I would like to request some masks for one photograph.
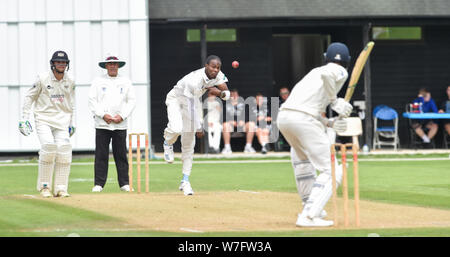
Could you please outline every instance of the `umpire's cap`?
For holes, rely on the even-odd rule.
[[[325,60],[327,63],[330,62],[338,62],[343,64],[347,66],[351,58],[349,54],[349,51],[346,45],[342,43],[336,42],[331,44],[327,47],[327,52],[323,55],[325,55]]]
[[[105,61],[99,62],[99,66],[104,69],[106,69],[105,65],[107,64],[105,63],[113,63],[111,62],[117,63],[119,64],[119,68],[123,67],[126,63],[125,61],[120,61],[118,57],[113,55],[110,55],[105,58]]]

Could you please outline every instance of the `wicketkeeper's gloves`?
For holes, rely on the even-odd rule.
[[[19,131],[25,136],[26,136],[30,135],[33,130],[31,124],[28,120],[20,120],[19,123]]]

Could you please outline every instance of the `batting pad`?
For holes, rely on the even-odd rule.
[[[301,198],[303,203],[306,203],[309,197],[315,181],[317,176],[316,171],[314,167],[308,160],[302,161],[298,160],[294,151],[291,150],[291,157],[292,165],[294,170],[294,174],[296,181],[297,191]]]
[[[306,214],[311,218],[318,217],[328,201],[331,197],[332,193],[332,179],[331,174],[323,172],[317,177],[316,181],[313,186],[310,196],[305,207]],[[336,184],[337,182],[336,188],[341,184],[342,178],[342,166],[336,164]]]
[[[54,192],[55,196],[59,191],[67,192],[68,186],[68,181],[70,173],[70,168],[72,160],[72,148],[70,144],[66,144],[58,146],[56,155],[55,164],[55,169]]]
[[[55,163],[56,152],[57,148],[56,144],[43,144],[39,152],[39,163],[38,170],[37,191],[41,191],[45,186],[50,189],[52,184],[52,179]]]

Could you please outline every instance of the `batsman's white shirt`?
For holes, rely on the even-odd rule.
[[[287,109],[301,111],[311,115],[314,117],[319,117],[322,113],[326,111],[326,107],[337,98],[337,93],[340,91],[348,76],[348,73],[346,69],[339,65],[334,63],[329,63],[323,66],[319,67],[312,70],[301,80],[295,85],[287,100],[281,105],[280,110]]]
[[[95,123],[95,127],[101,129],[115,130],[118,129],[127,129],[127,119],[132,113],[135,107],[136,101],[135,91],[131,82],[128,78],[120,76],[115,77],[111,77],[107,74],[104,75],[93,80],[89,93],[89,108],[94,115]],[[102,118],[107,114],[112,116],[119,115],[122,117],[123,121],[117,124],[113,123],[108,124]]]
[[[67,131],[71,121],[73,125],[74,120],[72,120],[75,109],[75,82],[65,73],[63,77],[59,82],[55,77],[52,71],[44,73],[39,74],[37,80],[28,91],[25,97],[22,112],[22,117],[24,120],[28,120],[34,102],[34,108],[33,110],[36,123],[47,125],[51,127]]]

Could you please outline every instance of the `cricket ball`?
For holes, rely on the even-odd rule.
[[[239,62],[237,61],[233,61],[232,63],[232,67],[236,69],[237,68],[239,67]]]

